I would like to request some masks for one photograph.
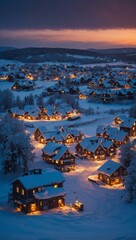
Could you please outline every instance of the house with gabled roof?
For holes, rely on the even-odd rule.
[[[34,85],[33,81],[27,80],[29,79],[23,79],[25,80],[20,80],[15,82],[11,88],[11,90],[17,91],[24,90],[33,90],[34,89]]]
[[[40,126],[36,128],[33,134],[34,136],[34,138],[37,142],[39,138],[43,133],[49,132],[48,131],[46,127],[47,126]]]
[[[117,145],[111,140],[103,139],[102,143],[101,144],[104,149],[105,149],[106,155],[107,156],[114,156],[116,153],[117,149]]]
[[[45,144],[47,144],[49,142],[54,141],[54,135],[58,132],[56,131],[49,131],[45,132],[41,132],[43,133],[38,137],[38,142]]]
[[[82,157],[86,157],[92,160],[96,160],[105,159],[106,154],[105,150],[102,145],[101,146],[100,140],[96,141],[92,141],[92,140],[91,136],[90,138],[85,138],[80,142],[76,145],[75,150],[76,148],[76,153],[80,154]]]
[[[63,139],[63,143],[66,144],[71,144],[75,142],[74,136],[70,133],[68,132],[62,132],[61,135]]]
[[[102,125],[99,125],[96,130],[96,135],[99,137],[106,137],[106,127]]]
[[[122,130],[128,133],[128,136],[132,136],[135,137],[136,135],[136,119],[132,118],[129,118],[127,119],[121,123],[120,128],[120,130]]]
[[[98,171],[98,179],[104,182],[109,185],[112,185],[117,184],[123,182],[125,177],[127,174],[126,168],[119,163],[112,160],[110,160],[106,161],[97,171]]]
[[[83,158],[86,154],[86,150],[88,147],[90,143],[90,138],[88,137],[89,138],[85,138],[75,146],[76,153],[82,156]]]
[[[75,157],[69,150],[65,145],[56,143],[57,142],[48,142],[42,150],[42,154],[43,160],[44,160],[48,163],[53,165],[57,167],[58,170],[63,171],[67,171],[74,170],[75,166]]]
[[[115,136],[113,140],[113,141],[118,147],[122,145],[122,144],[126,144],[129,139],[128,134],[128,133],[122,130],[118,131],[118,132]]]
[[[39,105],[25,105],[24,109],[25,113],[25,119],[32,120],[36,120],[40,118],[40,115],[41,111],[39,107],[37,106]]]
[[[102,145],[98,143],[90,143],[86,150],[86,157],[91,159],[92,160],[104,160],[106,156],[106,152]]]
[[[16,179],[11,183],[12,189],[10,193],[9,194],[9,201],[12,202],[17,209],[27,214],[33,212],[37,211],[41,211],[53,208],[57,208],[60,206],[64,206],[65,204],[65,199],[66,193],[63,187],[63,184],[65,180],[61,173],[58,171],[54,169],[47,169],[41,170],[40,168],[40,171],[31,171],[31,173],[29,173]]]

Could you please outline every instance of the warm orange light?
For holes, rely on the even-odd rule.
[[[100,47],[105,47],[108,45],[119,47],[120,46],[124,47],[131,46],[136,47],[136,29],[108,29],[90,30],[80,29],[76,30],[68,29],[56,30],[44,29],[42,30],[1,30],[1,35],[3,38],[7,38],[19,40],[26,39],[33,41],[39,41],[45,43],[45,41],[49,41],[50,43],[61,42],[74,42],[91,43],[95,43],[98,47],[98,43],[101,44]]]

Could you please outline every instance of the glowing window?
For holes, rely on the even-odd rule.
[[[16,192],[19,193],[19,187],[16,187]]]
[[[24,190],[23,188],[21,192],[22,194],[23,196],[24,194]]]

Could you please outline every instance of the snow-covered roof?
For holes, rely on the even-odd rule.
[[[20,107],[13,107],[9,109],[12,114],[16,114],[18,112],[19,108]]]
[[[65,189],[61,187],[57,188],[52,187],[48,187],[44,189],[46,190],[45,191],[39,192],[34,193],[35,198],[38,199],[49,199],[54,197],[61,196],[65,195],[67,193],[63,190]]]
[[[52,159],[55,160],[59,160],[67,150],[67,147],[64,145],[62,145],[61,148],[59,148],[56,154]]]
[[[126,118],[124,122],[123,120],[123,124],[122,122],[120,126],[127,127],[129,128],[133,126],[133,125],[136,120],[136,119],[132,118],[128,118],[127,120]]]
[[[108,161],[104,163],[101,167],[97,169],[97,171],[105,174],[109,176],[113,174],[121,165],[121,164],[112,160],[108,160]]]
[[[24,110],[27,112],[34,112],[32,111],[36,112],[35,111],[40,113],[40,107],[39,109],[38,105],[25,105]]]
[[[53,131],[49,132],[44,132],[42,133],[42,137],[47,140],[48,139],[52,140],[51,139],[58,133],[56,131]]]
[[[101,144],[94,142],[96,143],[90,143],[87,149],[87,150],[91,152],[95,152],[96,150],[100,145]]]
[[[58,171],[53,169],[48,169],[44,170],[41,174],[35,174],[23,176],[17,179],[23,184],[23,186],[27,189],[34,188],[42,186],[50,185],[51,184],[60,183],[64,181],[64,178],[62,174]]]
[[[83,147],[81,148],[87,149],[90,143],[90,138],[88,137],[89,138],[85,138],[81,141],[83,142],[80,142],[80,145]]]
[[[96,130],[97,133],[102,134],[105,132],[105,127],[103,125],[99,125]]]
[[[55,142],[48,142],[42,150],[44,152],[49,155],[53,155],[55,150],[58,149],[60,149],[62,145],[63,144],[59,144]]]
[[[47,128],[45,127],[47,126],[39,126],[35,129],[40,129],[38,130],[42,133],[48,132]]]
[[[105,148],[110,148],[113,144],[114,143],[110,140],[105,140],[102,142],[102,146]]]
[[[121,131],[120,130],[115,138],[115,140],[120,141],[124,141],[124,138],[128,135],[127,132]]]

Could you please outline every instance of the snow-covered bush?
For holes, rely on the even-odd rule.
[[[120,155],[120,160],[123,165],[127,167],[127,170],[128,174],[124,182],[124,183],[126,190],[125,199],[127,202],[131,202],[135,197],[136,199],[136,139],[131,142],[129,141],[127,144],[123,145],[122,144]]]
[[[134,158],[131,162],[128,168],[127,169],[128,175],[124,183],[126,190],[126,200],[127,202],[131,202],[135,197],[136,199],[136,158]]]
[[[6,174],[10,172],[17,172],[18,170],[25,171],[27,169],[29,161],[32,161],[34,156],[32,152],[33,148],[30,141],[29,135],[25,133],[25,130],[23,125],[22,122],[16,119],[12,118],[7,115],[1,120],[0,125],[0,163],[1,169],[4,174]]]
[[[134,148],[135,144],[135,139],[134,141],[130,142],[132,141],[129,141],[125,144],[120,147],[120,162],[121,162],[123,166],[128,167],[129,167],[129,166],[131,162],[135,157],[136,160],[136,152]]]

